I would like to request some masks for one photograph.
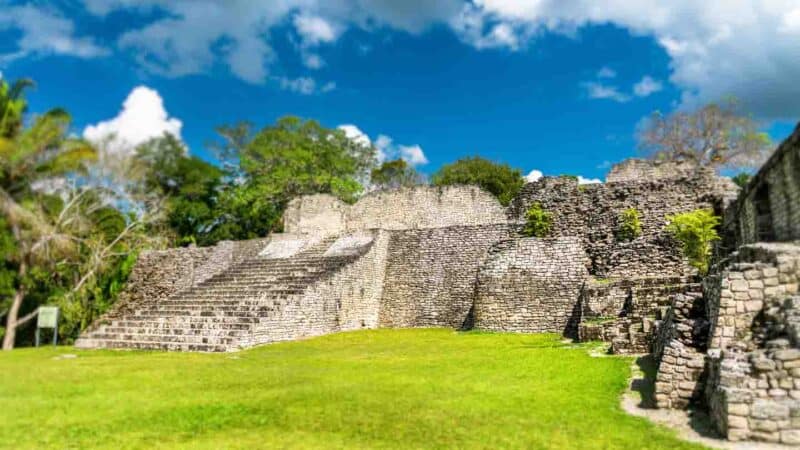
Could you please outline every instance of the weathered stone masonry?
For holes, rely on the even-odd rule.
[[[715,426],[722,435],[732,440],[753,440],[800,445],[800,343],[796,335],[800,322],[800,298],[797,291],[800,280],[800,171],[800,126],[785,140],[725,213],[725,241],[720,249],[721,258],[703,281],[703,291],[690,297],[676,296],[659,328],[652,351],[659,362],[656,386],[656,399],[659,407],[683,408],[691,404],[708,410]]]

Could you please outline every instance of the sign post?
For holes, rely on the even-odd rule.
[[[53,328],[53,345],[57,345],[58,327],[57,329],[58,323],[59,308],[50,306],[42,306],[38,308],[37,326],[35,336],[35,344],[38,348],[40,341],[40,330],[43,328]]]

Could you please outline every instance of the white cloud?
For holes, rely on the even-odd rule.
[[[362,131],[356,126],[352,124],[344,124],[337,127],[344,131],[346,136],[358,144],[367,145],[374,145],[377,152],[376,156],[379,163],[399,158],[402,159],[412,166],[418,166],[428,164],[428,160],[424,153],[423,149],[418,145],[401,145],[395,144],[392,138],[383,134],[378,135],[374,142]]]
[[[429,162],[424,153],[422,149],[419,145],[415,145],[409,146],[400,145],[397,149],[399,155],[401,159],[405,160],[409,165],[414,166],[424,165]]]
[[[320,93],[326,93],[336,89],[336,82],[328,82],[319,87],[316,80],[310,77],[299,77],[297,78],[277,77],[281,89],[290,91],[304,95],[310,95]]]
[[[361,145],[371,145],[372,143],[368,136],[363,132],[355,125],[351,124],[343,124],[336,127],[344,131],[346,137]]]
[[[609,23],[626,29],[633,34],[651,36],[662,46],[671,59],[672,73],[669,80],[683,90],[683,105],[690,105],[733,95],[758,116],[771,119],[796,118],[800,101],[800,57],[800,41],[794,33],[800,32],[800,17],[797,0],[705,0],[675,0],[668,2],[653,0],[596,2],[591,0],[475,0],[472,14],[480,16],[471,20],[488,24],[482,28],[484,36],[492,24],[503,23],[512,27],[518,36],[533,36],[545,32],[571,34],[587,25]],[[475,41],[475,36],[463,36],[466,42]]]
[[[310,46],[317,45],[321,43],[330,43],[337,39],[339,32],[332,24],[322,17],[305,14],[300,14],[295,17],[293,22],[296,30],[303,40],[305,44]]]
[[[544,176],[542,172],[534,169],[525,176],[526,181],[530,183],[534,182],[540,179]]]
[[[670,82],[682,90],[684,106],[733,94],[758,117],[772,119],[797,118],[800,92],[800,10],[797,0],[651,0],[598,2],[593,0],[403,0],[278,0],[263,2],[244,0],[83,0],[89,12],[101,16],[122,9],[160,13],[141,16],[145,23],[123,33],[117,43],[125,49],[133,50],[141,66],[152,72],[170,76],[204,73],[215,64],[226,63],[233,74],[248,82],[261,83],[269,79],[269,69],[276,59],[271,42],[275,28],[291,23],[302,41],[296,51],[312,54],[303,58],[309,68],[319,68],[324,61],[312,47],[334,44],[348,29],[357,28],[368,32],[386,28],[419,34],[436,24],[449,26],[463,41],[478,48],[522,49],[533,43],[537,37],[550,32],[578,37],[583,26],[611,24],[637,36],[648,36],[661,46],[670,58]],[[13,28],[22,30],[17,52],[5,56],[5,60],[35,52],[55,52],[87,57],[103,54],[103,49],[90,38],[76,37],[71,21],[36,6],[6,6],[0,19],[0,28]]]
[[[180,139],[182,124],[180,120],[170,117],[164,106],[163,100],[157,91],[144,86],[140,86],[133,89],[124,102],[121,110],[116,117],[86,127],[83,132],[83,138],[99,144],[111,138],[110,150],[124,154],[132,151],[136,146],[145,142],[152,138],[161,136],[165,133],[170,133]]]
[[[16,6],[9,6],[0,1],[0,7],[4,11],[0,15],[0,31],[7,30],[19,31],[20,35],[16,42],[16,48],[12,53],[0,54],[0,62],[12,60],[33,54],[55,54],[73,56],[81,58],[91,58],[107,55],[108,51],[89,37],[76,37],[73,21],[62,16],[53,10],[31,4]]]
[[[535,182],[545,176],[542,171],[534,169],[528,173],[525,177],[526,182],[530,183]],[[593,184],[602,183],[601,179],[593,178],[586,178],[582,176],[578,175],[578,185],[589,184]]]
[[[649,76],[644,76],[641,80],[634,85],[633,89],[634,95],[641,97],[646,97],[663,89],[663,86],[661,82],[656,80]]]
[[[596,178],[586,178],[582,176],[578,175],[578,183],[579,185],[588,184],[598,184],[603,182],[600,179]]]
[[[594,99],[608,99],[620,103],[626,102],[630,100],[630,96],[619,91],[617,87],[603,84],[598,82],[586,82],[582,84],[589,98]]]
[[[617,75],[616,71],[606,66],[604,66],[597,72],[596,77],[599,78],[615,78]]]

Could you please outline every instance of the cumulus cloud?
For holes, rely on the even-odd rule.
[[[634,85],[633,90],[635,95],[641,97],[646,97],[654,93],[661,91],[663,87],[662,83],[656,80],[649,76],[644,76],[641,80]]]
[[[528,173],[525,177],[526,182],[530,183],[535,182],[545,176],[542,171],[534,169]],[[578,185],[602,183],[601,179],[593,178],[588,178],[578,175]]]
[[[525,176],[526,181],[531,183],[536,181],[540,179],[544,176],[542,172],[534,169]]]
[[[73,56],[81,58],[92,58],[108,54],[107,50],[95,42],[92,38],[76,36],[73,22],[53,10],[31,4],[16,6],[7,5],[0,1],[0,7],[4,10],[0,17],[0,31],[13,30],[19,32],[19,37],[16,42],[16,49],[9,53],[0,54],[0,62],[12,60],[33,54],[55,54]]]
[[[83,132],[83,137],[91,142],[102,143],[110,139],[112,144],[108,146],[110,150],[125,154],[130,152],[137,146],[153,138],[162,136],[165,132],[180,138],[182,123],[179,119],[170,117],[164,106],[163,99],[156,90],[141,85],[132,90],[122,105],[122,109],[116,117],[87,126]]]
[[[355,125],[351,124],[343,124],[338,126],[338,128],[344,131],[346,137],[361,145],[371,145],[371,141],[369,137]]]
[[[603,182],[600,179],[596,178],[586,178],[582,176],[578,175],[578,183],[579,185],[588,184],[598,184]]]
[[[405,160],[409,165],[414,166],[424,165],[429,162],[424,153],[422,149],[419,145],[410,145],[412,146],[399,145],[397,148],[397,152],[401,159]]]
[[[119,37],[118,46],[134,52],[142,68],[171,77],[201,73],[221,62],[227,64],[233,74],[248,82],[261,83],[269,79],[269,67],[277,59],[271,41],[275,27],[291,24],[300,40],[301,59],[311,70],[325,64],[315,47],[334,44],[348,29],[357,28],[368,32],[387,28],[416,34],[438,24],[448,26],[463,41],[478,48],[504,48],[513,51],[535,44],[537,37],[550,32],[577,37],[584,26],[610,24],[627,30],[634,35],[651,37],[669,55],[671,72],[669,81],[683,91],[683,106],[734,95],[761,119],[796,118],[800,92],[800,9],[796,0],[680,0],[598,1],[590,0],[434,0],[387,1],[383,0],[280,0],[264,2],[245,0],[82,0],[89,12],[101,16],[120,10],[153,13],[141,15],[142,20]],[[22,31],[17,53],[52,52],[87,57],[103,54],[103,48],[89,38],[76,36],[71,22],[50,11],[32,5],[12,6],[1,0],[5,12],[0,18],[0,28],[14,28]],[[606,98],[622,98],[606,90],[594,88]],[[597,80],[613,78],[602,75]]]
[[[346,136],[355,142],[362,145],[373,145],[377,151],[377,159],[379,163],[400,158],[412,166],[418,166],[428,164],[428,160],[423,150],[420,145],[405,145],[395,144],[392,138],[383,134],[378,135],[374,142],[361,130],[356,126],[352,124],[343,124],[337,128],[343,130]]]
[[[301,37],[306,45],[317,45],[321,43],[328,43],[336,40],[339,33],[336,28],[332,24],[322,17],[306,14],[295,15],[293,23],[297,32]]]
[[[688,106],[730,95],[738,97],[745,106],[761,117],[773,119],[796,117],[800,93],[800,85],[796,81],[800,75],[800,13],[796,0],[736,0],[710,0],[699,2],[692,0],[676,0],[669,2],[654,0],[598,2],[587,0],[562,1],[558,0],[476,0],[473,7],[486,24],[503,23],[513,28],[517,36],[533,36],[545,32],[572,34],[586,25],[611,23],[638,35],[652,36],[670,57],[672,72],[669,80],[683,90],[683,104]],[[464,36],[468,42],[475,37]]]

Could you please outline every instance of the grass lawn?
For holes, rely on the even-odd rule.
[[[443,329],[363,331],[337,334],[305,341],[271,345],[232,354],[203,354],[147,352],[78,351],[71,348],[22,349],[0,355],[0,446],[11,448],[382,448],[668,449],[701,448],[678,440],[672,432],[623,413],[618,404],[629,374],[629,358],[591,358],[584,347],[563,345],[556,335],[458,333]]]

